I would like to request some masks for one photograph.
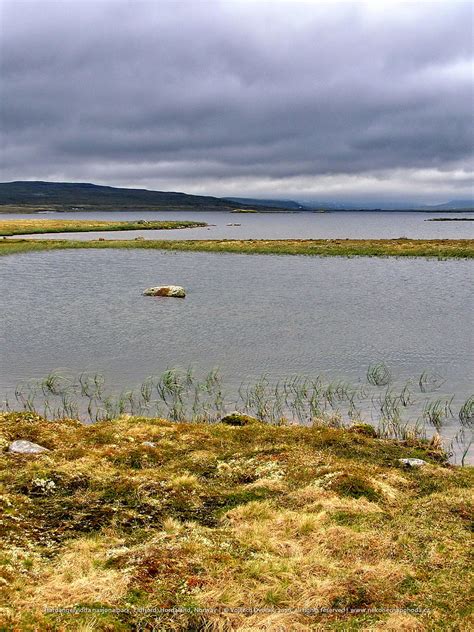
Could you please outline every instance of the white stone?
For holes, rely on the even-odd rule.
[[[148,296],[160,296],[171,297],[184,298],[186,294],[184,288],[180,286],[170,285],[166,286],[160,286],[148,288],[144,290],[143,295]]]
[[[9,446],[9,452],[17,453],[22,454],[37,454],[50,451],[48,449],[35,443],[25,440],[14,440]]]
[[[404,465],[408,467],[420,467],[428,464],[427,462],[421,459],[415,458],[401,458],[403,459],[399,459],[399,462]]]

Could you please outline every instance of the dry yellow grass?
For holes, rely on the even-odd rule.
[[[36,458],[0,452],[2,518],[0,528],[5,547],[0,568],[4,629],[21,630],[292,630],[468,630],[469,565],[468,543],[472,504],[472,469],[447,466],[441,454],[426,444],[401,444],[328,427],[276,427],[260,424],[238,427],[127,417],[86,427],[72,420],[49,422],[31,413],[12,413],[0,415],[0,437],[6,446],[12,439],[27,438],[51,449]],[[404,469],[397,460],[406,456],[422,457],[430,463],[419,469]],[[47,612],[45,608],[82,608],[87,610]],[[53,486],[38,485],[38,480],[52,482]],[[155,447],[143,445],[144,440],[155,442]]]
[[[51,608],[84,602],[92,603],[97,602],[106,603],[112,605],[118,602],[123,598],[127,591],[129,580],[126,574],[113,569],[103,568],[110,550],[117,549],[123,540],[107,534],[101,537],[80,538],[67,543],[54,564],[45,566],[40,582],[31,587],[31,591],[26,598],[31,607],[41,609],[47,604]],[[15,608],[23,608],[25,596],[21,596],[21,600],[12,604]]]

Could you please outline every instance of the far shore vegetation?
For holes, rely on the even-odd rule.
[[[130,221],[72,220],[40,219],[17,219],[13,220],[2,220],[0,223],[0,236],[10,236],[30,234],[39,234],[77,232],[118,231],[141,230],[165,230],[190,228],[207,226],[206,222],[190,221],[148,221],[144,220]]]
[[[358,240],[352,239],[288,240],[148,240],[144,238],[138,238],[131,240],[115,240],[100,238],[96,240],[68,240],[58,239],[54,240],[14,239],[0,239],[0,255],[68,249],[101,248],[128,249],[150,249],[180,251],[213,252],[248,254],[299,255],[328,256],[429,257],[442,259],[453,258],[474,258],[474,239],[443,239],[427,240],[402,238],[395,239],[366,239]]]
[[[431,218],[424,220],[427,221],[437,221],[441,222],[446,221],[474,221],[474,217],[468,217],[470,218],[464,217],[461,218],[457,217],[441,217],[437,218]]]

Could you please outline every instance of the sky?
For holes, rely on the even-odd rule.
[[[0,0],[0,180],[74,181],[201,194],[308,200],[441,202],[472,197],[473,137],[473,4],[462,2],[379,2],[191,1],[63,0],[59,2]]]

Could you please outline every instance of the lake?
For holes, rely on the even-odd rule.
[[[474,238],[474,222],[467,221],[457,222],[424,221],[443,215],[437,214],[414,212],[352,212],[255,214],[210,212],[87,212],[73,212],[75,213],[21,214],[0,215],[0,219],[24,219],[32,218],[79,219],[120,221],[144,219],[149,221],[162,220],[194,220],[209,223],[209,227],[182,230],[84,233],[55,234],[50,237],[46,235],[34,235],[35,238],[95,239],[99,237],[118,239],[129,239],[140,235],[148,239],[257,239],[354,238],[367,239],[407,237],[411,238],[436,239],[448,238],[453,239]],[[474,217],[473,213],[460,213],[459,217]],[[227,226],[234,223],[242,224],[239,226]]]
[[[473,358],[472,313],[474,297],[472,282],[473,262],[468,260],[444,261],[419,259],[337,258],[118,250],[87,250],[21,254],[0,259],[0,289],[3,299],[0,393],[11,391],[22,380],[44,376],[55,368],[76,374],[83,370],[102,371],[113,389],[132,387],[169,367],[194,365],[199,372],[219,366],[231,400],[243,380],[251,381],[266,373],[272,381],[296,374],[321,375],[364,383],[368,365],[383,361],[390,369],[397,384],[420,375],[425,370],[435,372],[443,379],[436,396],[456,393],[456,405],[471,394],[474,371]],[[159,284],[180,284],[188,290],[185,300],[142,297],[143,288]],[[457,427],[454,419],[447,433],[452,435]]]

